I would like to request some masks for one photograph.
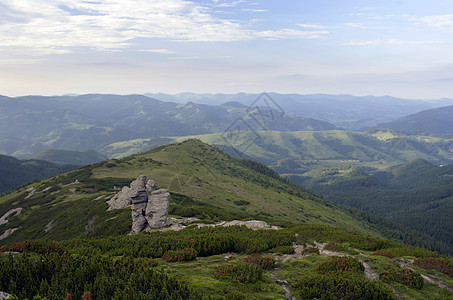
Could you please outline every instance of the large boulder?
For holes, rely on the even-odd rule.
[[[145,216],[149,226],[152,228],[159,228],[164,227],[167,223],[169,209],[169,205],[170,195],[169,191],[165,189],[161,189],[152,192],[148,200],[148,204],[146,208]]]
[[[170,193],[166,190],[158,190],[155,181],[153,180],[146,181],[146,175],[140,175],[136,180],[131,183],[130,187],[125,187],[108,201],[109,206],[108,210],[122,209],[131,206],[132,212],[132,233],[137,234],[149,228],[160,228],[165,226],[167,222],[169,207]]]

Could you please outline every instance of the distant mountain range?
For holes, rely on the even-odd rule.
[[[178,136],[240,130],[274,130],[283,131],[306,130],[328,130],[337,128],[328,122],[286,114],[276,107],[264,107],[260,106],[248,107],[235,102],[215,106],[191,103],[183,104],[162,101],[139,95],[84,95],[80,96],[45,97],[31,96],[14,98],[2,97],[0,103],[0,153],[21,157],[30,157],[46,149],[52,148],[76,150],[93,149],[97,150],[110,143],[126,140],[159,136]]]
[[[453,135],[453,105],[450,106],[442,107],[422,111],[393,121],[388,123],[383,123],[377,126],[387,128],[400,131],[419,131],[431,134],[449,135]]]
[[[313,118],[329,122],[339,127],[350,130],[360,130],[366,128],[373,127],[380,123],[390,121],[428,109],[445,106],[453,104],[453,99],[423,100],[414,100],[404,99],[387,96],[378,97],[374,96],[364,96],[317,94],[308,95],[290,94],[268,93],[271,99],[276,103],[285,111],[300,116]],[[173,95],[159,93],[155,94],[144,94],[160,100],[181,103],[193,102],[203,104],[218,105],[230,101],[238,102],[247,106],[251,104],[260,97],[260,94],[249,94],[245,93],[231,94],[204,94],[184,93]]]

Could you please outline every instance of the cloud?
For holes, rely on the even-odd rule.
[[[419,20],[424,24],[428,26],[439,28],[448,31],[453,31],[453,15],[449,14],[451,15],[447,15],[427,16],[423,17]]]
[[[296,24],[299,26],[305,28],[321,29],[336,28],[337,28],[337,26],[329,25],[310,24]]]
[[[241,11],[248,12],[268,12],[268,10],[263,9],[259,9],[245,8],[246,9],[241,9]]]
[[[392,39],[390,40],[365,40],[353,41],[343,42],[342,45],[347,46],[402,46],[423,45],[437,45],[446,44],[446,42],[442,41],[404,41]]]
[[[173,54],[177,53],[177,52],[167,49],[141,49],[136,51],[143,52],[147,52],[163,54]]]
[[[323,31],[309,32],[286,28],[264,31],[247,29],[245,23],[237,20],[219,18],[212,15],[209,7],[183,0],[116,0],[94,1],[70,0],[3,0],[0,14],[0,42],[0,48],[9,48],[11,54],[18,48],[29,49],[29,53],[36,55],[41,55],[65,53],[76,47],[86,47],[103,51],[118,51],[132,46],[134,39],[145,38],[159,38],[177,41],[243,41],[263,38],[270,39],[318,38],[328,33]],[[214,1],[214,5],[222,7],[229,7],[238,5],[244,1]],[[20,15],[22,17],[13,21],[7,21]]]

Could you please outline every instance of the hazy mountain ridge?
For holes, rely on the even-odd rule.
[[[357,130],[372,127],[382,122],[389,121],[428,109],[453,104],[453,99],[421,100],[412,100],[399,98],[388,96],[363,96],[341,95],[317,94],[306,95],[271,93],[267,94],[284,110],[300,116],[313,118],[326,121],[340,127],[352,130]],[[254,94],[243,93],[233,94],[206,94],[184,93],[172,95],[158,93],[154,94],[150,93],[145,95],[166,101],[176,102],[180,103],[193,102],[203,104],[219,105],[229,101],[235,101],[247,106],[254,102],[261,94]]]
[[[31,156],[45,149],[54,148],[76,150],[93,149],[97,150],[108,144],[134,138],[146,138],[158,136],[175,136],[222,132],[239,120],[247,123],[240,125],[244,128],[256,130],[265,127],[270,130],[290,131],[295,130],[324,130],[335,129],[335,126],[327,122],[264,110],[259,111],[261,117],[267,114],[272,114],[272,118],[267,117],[266,124],[257,123],[253,114],[247,111],[245,107],[239,107],[233,103],[218,106],[214,106],[191,103],[183,104],[165,102],[139,95],[84,95],[80,96],[45,97],[33,96],[14,98],[6,98],[0,101],[0,126],[5,129],[0,134],[0,153],[22,157]],[[14,144],[6,144],[13,140]]]
[[[379,124],[378,127],[382,127],[400,131],[421,131],[430,134],[449,135],[453,135],[453,105],[441,107],[422,111],[393,121],[392,122]]]

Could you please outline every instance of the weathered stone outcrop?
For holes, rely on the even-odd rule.
[[[146,208],[145,217],[148,223],[151,228],[160,228],[166,225],[167,223],[169,208],[170,193],[165,189],[158,190],[152,191],[149,197],[148,204]]]
[[[136,180],[131,183],[130,187],[123,187],[123,189],[108,201],[109,206],[108,210],[121,209],[131,206],[132,212],[132,233],[137,234],[149,228],[160,228],[166,225],[168,216],[170,195],[169,190],[158,190],[155,181],[153,180],[146,181],[146,175],[140,175]]]
[[[15,208],[10,210],[1,217],[0,218],[0,225],[2,225],[8,223],[8,222],[7,218],[12,217],[14,217],[20,214],[22,210],[22,208]]]
[[[0,236],[0,240],[6,239],[8,237],[12,234],[17,230],[19,229],[17,228],[13,228],[5,230],[5,232],[1,235]]]

